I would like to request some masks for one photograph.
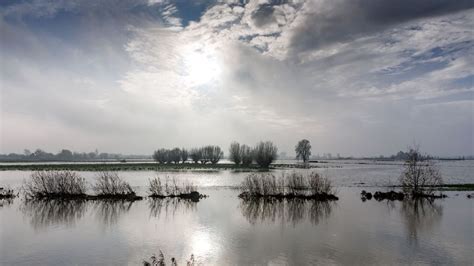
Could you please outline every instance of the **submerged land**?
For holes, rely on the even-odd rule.
[[[318,168],[318,166],[311,165],[289,164],[273,164],[266,168],[262,168],[257,165],[238,165],[231,163],[207,164],[194,163],[174,164],[160,164],[151,162],[147,163],[128,163],[130,162],[122,163],[63,163],[57,164],[45,162],[44,163],[24,164],[17,163],[5,164],[0,164],[0,171],[13,170],[38,171],[47,170],[60,170],[83,171],[153,171],[184,170],[240,170],[245,171],[264,170],[282,168]]]

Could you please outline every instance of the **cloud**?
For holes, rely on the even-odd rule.
[[[191,5],[181,1],[150,1],[130,2],[100,1],[91,6],[81,2],[29,1],[3,7],[1,11],[2,59],[1,73],[3,126],[2,131],[2,151],[18,151],[24,148],[21,143],[54,150],[72,144],[76,150],[98,149],[118,152],[149,153],[157,147],[192,146],[214,143],[226,147],[232,139],[252,144],[261,139],[270,139],[276,142],[282,151],[291,152],[298,139],[309,138],[320,153],[327,152],[358,155],[388,154],[405,147],[415,139],[426,139],[428,152],[439,154],[470,153],[469,147],[461,145],[472,133],[472,119],[464,99],[472,96],[474,21],[470,2],[424,1],[402,1],[397,5],[383,1],[378,4],[366,1],[241,1],[204,1]],[[14,132],[26,129],[30,123],[39,136],[27,141],[26,136]],[[444,121],[444,135],[439,136],[437,126]],[[82,141],[70,144],[63,134]],[[438,112],[428,106],[444,106]],[[453,146],[440,145],[442,139]]]
[[[410,0],[394,1],[387,0],[381,1],[359,0],[349,0],[323,1],[308,1],[303,8],[305,14],[294,28],[290,42],[290,48],[295,53],[302,52],[314,49],[337,42],[344,42],[355,39],[370,33],[384,29],[392,25],[401,23],[416,19],[446,14],[474,7],[473,1],[460,1],[438,0],[434,1],[426,0],[420,0],[414,1]]]

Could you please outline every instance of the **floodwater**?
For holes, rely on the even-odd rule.
[[[426,201],[378,202],[374,200],[362,202],[359,195],[362,188],[368,191],[385,190],[381,186],[395,184],[401,171],[401,165],[394,163],[374,163],[348,161],[327,163],[323,168],[313,169],[329,177],[337,187],[340,200],[336,202],[324,203],[309,201],[243,201],[238,198],[239,191],[236,187],[248,173],[227,171],[138,172],[119,172],[120,176],[130,182],[141,195],[146,195],[146,187],[149,177],[160,176],[192,181],[200,192],[210,196],[198,202],[192,202],[174,199],[160,200],[145,199],[140,202],[26,201],[20,198],[0,202],[0,265],[141,265],[142,261],[162,250],[168,263],[171,257],[175,257],[180,265],[186,265],[186,260],[193,254],[197,263],[204,265],[318,265],[337,264],[362,265],[413,264],[474,265],[474,217],[473,200],[466,197],[469,192],[447,192],[448,198],[431,202]],[[474,161],[450,161],[438,163],[446,183],[474,183]],[[0,171],[0,184],[16,188],[32,172],[24,171]],[[95,173],[89,172],[79,172],[92,182]]]

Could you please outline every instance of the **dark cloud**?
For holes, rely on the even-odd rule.
[[[273,6],[268,4],[263,4],[265,5],[262,5],[256,10],[252,13],[251,17],[257,27],[261,27],[273,22],[275,20],[273,16],[274,12],[274,10]]]
[[[462,10],[469,9],[474,7],[474,1],[470,0],[402,0],[395,1],[391,0],[381,0],[377,1],[369,0],[344,0],[340,1],[324,1],[323,5],[322,3],[311,2],[306,6],[308,14],[307,18],[296,28],[291,40],[291,46],[294,52],[305,51],[318,48],[331,43],[348,41],[356,37],[382,29],[391,25],[419,18],[440,15]]]

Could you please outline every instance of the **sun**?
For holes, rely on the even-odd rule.
[[[213,82],[215,82],[219,77],[221,73],[221,68],[217,58],[212,52],[206,51],[195,50],[186,54],[185,59],[184,57],[185,73],[187,78],[194,86],[198,86]]]

